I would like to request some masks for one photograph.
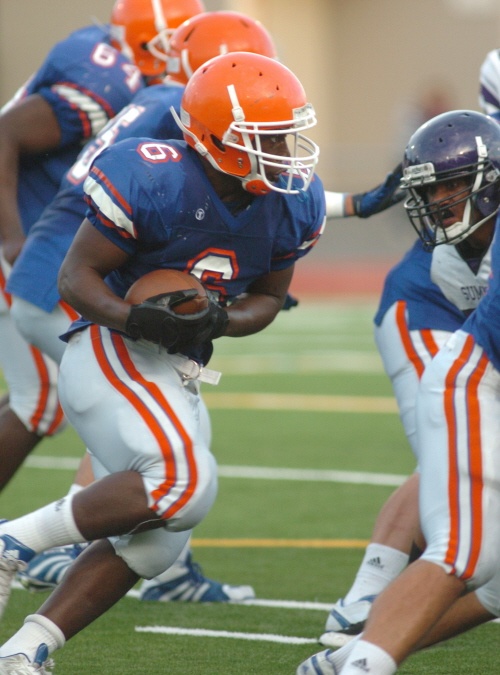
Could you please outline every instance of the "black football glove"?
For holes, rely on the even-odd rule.
[[[175,307],[194,298],[197,294],[196,289],[186,289],[157,295],[147,299],[140,304],[132,306],[125,327],[127,334],[136,339],[142,338],[161,345],[166,348],[169,353],[175,353],[186,347],[199,344],[222,336],[229,320],[226,311],[217,304],[210,301],[207,308],[192,314],[178,314],[174,311]]]
[[[402,166],[400,162],[394,170],[387,175],[385,181],[380,185],[370,191],[352,195],[353,204],[355,213],[359,218],[367,218],[380,212],[388,208],[402,200],[405,197],[406,191],[399,188],[400,182],[402,175]]]

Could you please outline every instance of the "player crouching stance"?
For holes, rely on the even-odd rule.
[[[184,91],[180,120],[186,142],[143,138],[126,140],[104,151],[94,162],[84,187],[90,209],[62,265],[59,282],[62,297],[83,315],[64,336],[68,343],[60,368],[60,397],[65,413],[89,449],[97,482],[74,495],[0,526],[0,596],[2,612],[7,602],[12,576],[38,552],[48,547],[91,541],[38,612],[28,617],[20,630],[0,648],[0,673],[48,673],[50,654],[118,602],[140,578],[151,578],[171,566],[194,528],[209,511],[217,493],[216,462],[210,451],[210,419],[198,389],[212,352],[212,340],[222,335],[239,337],[258,332],[272,322],[283,305],[297,259],[309,251],[320,235],[326,215],[322,182],[314,175],[319,149],[302,132],[315,124],[315,116],[299,81],[285,66],[270,58],[250,53],[230,53],[209,61],[195,73]],[[211,292],[212,303],[193,318],[175,314],[168,298],[132,306],[123,299],[133,282],[154,268],[171,268],[195,274]]]

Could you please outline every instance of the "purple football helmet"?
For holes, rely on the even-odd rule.
[[[499,211],[500,207],[500,124],[489,116],[474,111],[460,110],[440,114],[424,124],[412,135],[405,150],[401,187],[409,190],[410,196],[405,202],[405,207],[411,223],[426,246],[430,248],[440,244],[456,244],[464,239]],[[469,177],[467,185],[445,199],[430,201],[426,188],[437,183],[456,180]],[[442,223],[449,216],[449,208],[465,201],[463,219],[445,228]]]

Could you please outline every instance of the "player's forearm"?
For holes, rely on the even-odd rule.
[[[261,331],[272,322],[282,308],[292,279],[294,266],[293,265],[286,269],[270,273],[254,282],[250,287],[248,291],[231,304],[228,310],[229,323],[225,332],[225,336],[236,337],[241,337]]]
[[[97,273],[89,269],[81,270],[69,269],[63,266],[60,272],[58,280],[59,291],[63,300],[71,306],[84,317],[90,321],[116,330],[125,331],[125,326],[130,310],[130,305],[114,294]]]
[[[280,310],[283,304],[282,300],[274,296],[259,294],[246,294],[236,300],[227,310],[229,322],[224,335],[231,337],[242,337],[256,333],[262,330],[272,322]]]

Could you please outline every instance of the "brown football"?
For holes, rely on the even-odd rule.
[[[207,307],[209,302],[206,290],[198,279],[194,275],[177,270],[169,269],[158,269],[146,274],[134,282],[125,295],[125,300],[133,304],[139,304],[145,300],[156,295],[181,290],[196,289],[199,294],[192,299],[182,303],[172,309],[178,314],[193,314],[198,312]]]

